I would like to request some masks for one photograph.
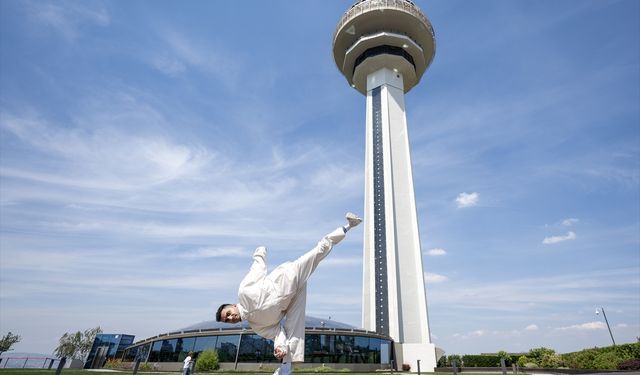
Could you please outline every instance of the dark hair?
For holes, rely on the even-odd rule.
[[[217,322],[221,322],[222,321],[221,316],[222,310],[226,307],[231,305],[229,304],[221,304],[216,313],[216,320]]]

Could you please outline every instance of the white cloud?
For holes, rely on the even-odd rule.
[[[241,248],[235,248],[231,247],[229,248],[220,247],[222,248],[207,247],[203,247],[184,252],[178,255],[179,257],[189,259],[217,258],[218,257],[248,257],[249,254]]]
[[[483,336],[487,334],[487,331],[482,329],[480,330],[476,330],[470,333],[470,336],[479,337]]]
[[[571,240],[575,240],[576,239],[576,235],[572,230],[565,235],[563,236],[557,236],[545,237],[543,241],[541,242],[544,244],[553,244],[565,241]]]
[[[453,280],[429,291],[429,302],[441,305],[446,305],[455,310],[490,311],[496,311],[505,314],[529,312],[533,309],[555,308],[576,303],[586,303],[604,298],[603,290],[613,289],[618,291],[615,297],[624,300],[633,300],[637,298],[635,291],[640,285],[640,273],[638,267],[629,267],[579,273],[568,273],[518,279],[513,279],[506,283],[500,281],[466,280]]]
[[[579,219],[575,218],[568,218],[564,220],[563,219],[562,224],[564,226],[571,226],[579,222]]]
[[[447,254],[446,250],[445,250],[441,248],[434,248],[427,251],[427,255],[432,256],[442,256]]]
[[[587,331],[595,330],[606,329],[606,327],[605,323],[595,321],[597,322],[592,322],[576,325],[567,326],[563,327],[556,328],[556,330],[567,331],[565,330]]]
[[[439,283],[444,282],[448,280],[448,277],[443,275],[432,273],[425,272],[424,274],[425,280],[428,283]]]
[[[33,113],[19,115],[0,113],[1,120],[0,127],[9,131],[36,152],[45,155],[46,159],[39,168],[32,164],[30,171],[23,168],[3,168],[2,175],[60,185],[97,189],[124,190],[147,187],[196,174],[213,159],[213,155],[202,147],[179,144],[156,135],[136,135],[116,128],[98,127],[87,129],[84,122],[75,127],[67,128],[57,127]]]
[[[63,1],[57,2],[46,2],[39,1],[30,3],[27,10],[30,17],[37,25],[54,31],[68,41],[72,41],[82,35],[81,28],[86,25],[94,25],[105,27],[110,24],[110,15],[106,8],[99,2],[90,2],[86,1],[80,2]]]
[[[479,200],[479,194],[476,192],[470,193],[462,192],[464,193],[460,193],[456,199],[457,205],[458,208],[471,207],[477,205]]]
[[[531,324],[524,328],[526,329],[523,330],[528,331],[536,331],[540,328],[535,324]]]
[[[323,265],[328,266],[345,266],[362,265],[362,257],[329,257],[322,261]]]
[[[202,41],[173,30],[163,29],[160,33],[162,47],[147,53],[146,61],[156,69],[166,75],[174,77],[184,73],[191,69],[194,69],[215,77],[229,89],[236,88],[237,80],[240,75],[241,68],[244,64],[237,53],[226,53],[224,45],[213,45],[211,40]]]
[[[455,333],[451,336],[458,339],[466,340],[472,338],[484,337],[490,333],[488,330],[483,329],[479,329],[467,333],[465,334]],[[495,332],[492,333],[495,334]]]

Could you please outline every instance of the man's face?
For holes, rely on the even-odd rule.
[[[221,310],[221,321],[227,323],[237,323],[241,321],[240,315],[238,307],[235,304],[227,306]]]

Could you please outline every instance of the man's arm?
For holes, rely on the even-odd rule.
[[[266,274],[266,248],[262,246],[255,249],[253,256],[253,262],[249,271],[240,284],[240,289],[244,286],[252,283],[263,278]]]

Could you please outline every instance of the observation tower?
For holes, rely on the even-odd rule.
[[[336,64],[350,85],[366,97],[365,198],[364,217],[363,328],[390,336],[394,341],[396,365],[409,364],[414,372],[418,370],[419,359],[421,371],[433,371],[436,365],[435,348],[431,342],[426,298],[405,110],[404,95],[417,84],[433,59],[435,51],[435,38],[431,23],[415,4],[408,0],[359,0],[342,17],[337,26],[333,40],[333,53]]]

